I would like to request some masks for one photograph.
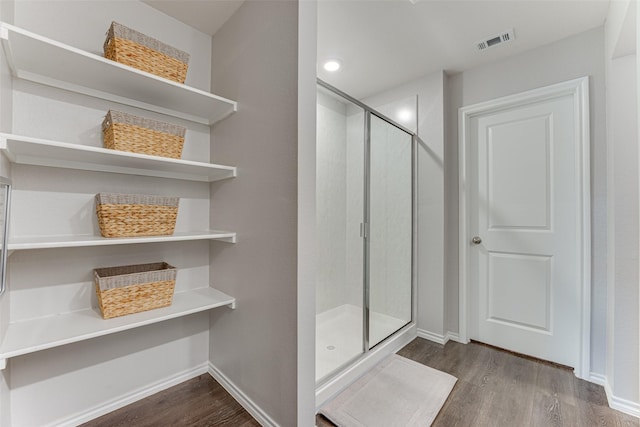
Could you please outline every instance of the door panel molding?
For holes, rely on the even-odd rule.
[[[575,121],[576,155],[576,180],[579,184],[577,195],[579,208],[575,214],[575,219],[577,239],[576,250],[578,261],[576,275],[582,285],[580,289],[580,352],[574,373],[580,378],[590,379],[591,261],[590,166],[589,95],[588,91],[589,81],[588,77],[580,78],[460,108],[458,116],[458,128],[459,228],[459,336],[461,342],[469,342],[470,303],[469,298],[469,252],[472,246],[469,219],[469,209],[471,205],[470,194],[467,183],[470,176],[470,164],[469,157],[471,120],[480,116],[568,96],[572,98]]]

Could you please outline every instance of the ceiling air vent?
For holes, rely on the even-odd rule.
[[[477,42],[476,41],[476,46],[479,51],[482,51],[500,44],[506,43],[511,41],[515,39],[514,29],[510,29],[499,34],[492,36],[486,38]]]

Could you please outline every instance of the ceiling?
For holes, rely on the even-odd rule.
[[[367,1],[326,1],[319,2],[318,59],[318,76],[358,99],[442,69],[452,73],[458,72],[507,57],[603,25],[608,9],[608,0],[500,0],[422,0],[414,4],[407,0]],[[481,51],[476,50],[476,42],[512,28],[515,33],[515,40]],[[322,62],[329,57],[338,57],[344,64],[339,72],[331,74],[321,69]]]
[[[526,51],[603,25],[607,14],[609,0],[318,0],[318,76],[324,80],[357,98],[361,98],[439,70],[455,73]],[[212,36],[241,4],[243,0],[144,0],[150,5]],[[476,42],[510,29],[515,31],[515,40],[481,51],[476,50]],[[321,67],[327,58],[338,58],[343,65],[340,71],[330,74]]]
[[[212,35],[231,17],[245,0],[143,0],[143,2],[188,25],[206,34]]]

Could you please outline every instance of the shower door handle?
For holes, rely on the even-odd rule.
[[[363,238],[367,238],[368,236],[368,224],[366,223],[360,223],[360,236]]]

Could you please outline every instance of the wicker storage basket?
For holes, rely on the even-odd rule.
[[[169,235],[173,234],[177,217],[179,197],[169,197],[129,194],[120,194],[98,193],[96,197],[96,209],[100,231],[103,237],[127,237],[138,236]]]
[[[104,45],[104,56],[109,59],[180,83],[184,83],[188,67],[189,54],[159,41],[118,23],[112,21]]]
[[[175,268],[165,262],[94,269],[95,287],[102,316],[106,319],[167,306],[171,305],[174,291],[177,272]]]
[[[102,124],[104,139],[104,146],[110,149],[179,159],[181,157],[186,129],[182,126],[166,123],[113,110],[109,110]]]

